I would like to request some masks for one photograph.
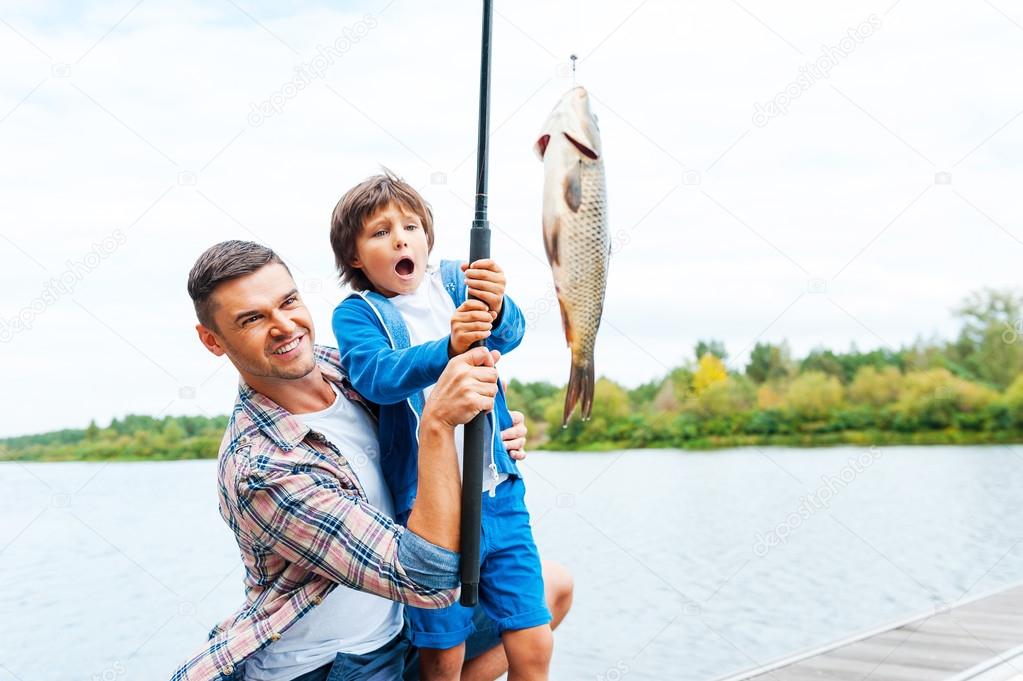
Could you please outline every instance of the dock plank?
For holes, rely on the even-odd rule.
[[[953,606],[922,614],[823,646],[783,658],[767,665],[723,678],[718,681],[863,681],[866,677],[873,681],[1023,681],[1023,584],[1016,584]]]

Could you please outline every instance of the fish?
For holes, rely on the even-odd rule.
[[[543,205],[543,242],[552,273],[561,314],[566,342],[571,351],[571,370],[566,392],[562,426],[566,427],[577,405],[581,405],[582,420],[590,419],[595,389],[594,350],[603,309],[611,250],[603,153],[597,118],[591,111],[588,91],[578,85],[563,95],[544,124],[533,148],[544,166]]]

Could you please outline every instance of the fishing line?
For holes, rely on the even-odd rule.
[[[570,59],[572,63],[572,68],[573,88],[577,87],[576,86],[576,63],[578,58],[576,54],[571,54]]]

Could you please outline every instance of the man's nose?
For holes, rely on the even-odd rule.
[[[284,336],[289,336],[298,328],[297,324],[283,311],[278,311],[274,316],[273,323],[274,321],[273,328],[277,335]]]

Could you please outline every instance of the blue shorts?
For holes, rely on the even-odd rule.
[[[524,484],[520,477],[513,476],[498,486],[494,498],[487,493],[482,496],[482,522],[479,595],[481,608],[497,627],[497,632],[524,629],[549,623],[552,617],[546,606],[540,558],[534,542],[524,499]],[[476,630],[473,621],[474,608],[466,608],[457,603],[446,608],[434,609],[406,608],[412,643],[419,648],[448,649],[463,643]]]

